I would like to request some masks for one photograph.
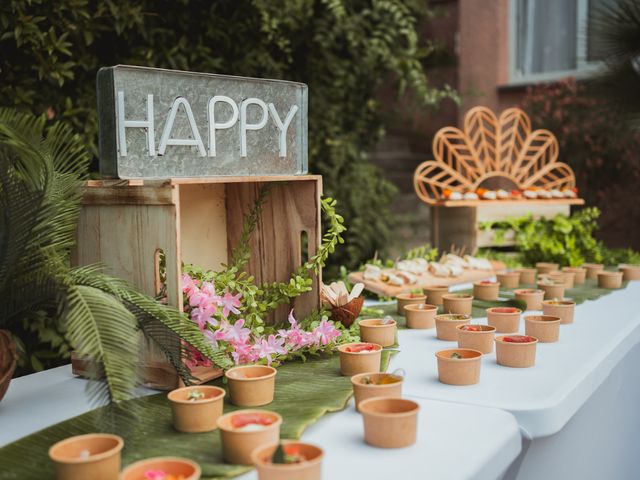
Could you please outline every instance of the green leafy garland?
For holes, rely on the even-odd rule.
[[[242,294],[242,304],[241,311],[247,327],[260,334],[264,332],[265,317],[279,306],[311,290],[313,281],[312,275],[320,272],[330,254],[334,252],[337,245],[343,243],[342,234],[345,230],[343,217],[334,210],[337,203],[333,198],[322,198],[321,208],[325,215],[329,226],[315,255],[297,269],[287,282],[265,282],[259,285],[255,285],[255,278],[244,270],[251,254],[249,242],[252,234],[255,230],[265,201],[273,182],[263,184],[256,200],[249,213],[245,218],[239,241],[232,253],[230,262],[221,272],[208,271],[193,265],[184,265],[183,272],[195,279],[212,282],[218,292],[229,291]],[[276,325],[282,323],[283,319],[277,321]]]

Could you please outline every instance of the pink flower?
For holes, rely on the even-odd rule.
[[[235,324],[231,324],[223,320],[220,330],[216,331],[216,339],[226,341],[230,343],[246,343],[249,339],[251,332],[250,328],[243,328],[245,321],[244,319],[238,319]]]
[[[341,335],[340,331],[338,330],[330,323],[324,318],[319,325],[313,331],[313,333],[318,342],[322,343],[322,345],[326,345]]]
[[[291,325],[291,329],[287,330],[282,329],[278,331],[279,335],[286,340],[287,345],[292,346],[294,350],[296,350],[304,346],[304,336],[305,332],[300,329],[294,316],[293,315],[293,309],[289,312],[288,320]]]
[[[218,344],[217,339],[218,341],[217,334],[219,332],[214,332],[210,330],[207,329],[203,331],[203,335],[211,342],[213,348],[216,349],[218,348]]]
[[[267,340],[260,338],[254,346],[257,355],[259,359],[267,358],[267,364],[269,365],[273,362],[272,354],[286,354],[288,350],[284,347],[285,339],[283,338],[279,338],[273,335],[269,335]]]
[[[254,346],[249,343],[233,343],[233,350],[231,354],[234,361],[236,365],[240,364],[251,363],[255,362],[259,358],[253,348]]]
[[[223,297],[218,297],[218,305],[223,307],[223,315],[226,319],[230,312],[235,314],[239,314],[241,312],[236,308],[241,306],[240,297],[241,299],[242,294],[240,293],[234,296],[230,292],[226,291]]]
[[[165,480],[166,478],[166,473],[162,470],[148,470],[144,472],[144,476],[145,480]]]
[[[187,344],[187,355],[185,361],[186,366],[191,369],[198,366],[210,367],[213,365],[211,361],[200,353],[199,351]]]
[[[197,307],[192,309],[191,314],[191,318],[194,322],[198,324],[200,330],[204,331],[208,323],[213,326],[218,326],[218,321],[212,317],[216,310],[216,306],[210,304]]]
[[[182,291],[189,297],[198,290],[196,283],[188,274],[183,274],[181,282],[182,284]]]

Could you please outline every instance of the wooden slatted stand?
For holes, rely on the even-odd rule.
[[[584,200],[576,198],[489,200],[445,200],[453,192],[461,196],[466,192],[475,192],[478,188],[513,190],[539,189],[565,191],[575,188],[575,176],[569,165],[558,161],[559,149],[557,140],[553,134],[546,130],[532,130],[530,120],[525,112],[517,108],[506,109],[498,117],[487,107],[474,107],[466,113],[463,130],[453,127],[444,127],[437,132],[433,140],[434,160],[428,160],[417,167],[414,176],[414,185],[416,193],[421,200],[432,206],[432,233],[433,243],[437,248],[448,249],[451,245],[466,247],[466,251],[473,252],[478,247],[496,246],[495,237],[490,231],[479,230],[479,222],[497,221],[530,214],[537,218],[570,213],[570,205],[584,205]],[[506,237],[506,243],[513,243],[513,238]]]
[[[74,264],[79,265],[103,262],[110,273],[126,279],[146,294],[156,296],[160,288],[159,253],[163,251],[166,261],[166,294],[168,303],[182,310],[182,296],[180,284],[183,263],[192,263],[207,269],[218,270],[228,259],[239,238],[245,215],[252,206],[262,184],[269,181],[276,183],[270,191],[251,241],[252,255],[246,270],[256,278],[256,282],[285,280],[310,256],[314,255],[321,241],[320,200],[322,185],[321,176],[311,175],[290,176],[189,178],[177,178],[165,180],[108,180],[87,182],[84,190],[83,207],[79,220]],[[178,384],[177,375],[154,345],[145,343],[142,364],[146,384],[154,388],[171,389]],[[320,306],[319,287],[320,278],[315,277],[311,291],[295,299],[292,305],[281,306],[271,317],[284,318],[292,306],[297,315],[303,317]],[[194,371],[203,382],[220,375],[220,370]]]

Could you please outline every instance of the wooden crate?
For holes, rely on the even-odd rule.
[[[74,264],[79,265],[103,262],[111,274],[124,278],[148,295],[155,296],[159,290],[159,252],[163,251],[166,259],[166,292],[168,303],[182,310],[182,296],[180,284],[183,263],[192,263],[208,269],[219,270],[221,263],[226,263],[239,238],[245,215],[252,206],[262,184],[266,182],[277,182],[270,191],[251,241],[252,254],[246,270],[259,281],[285,281],[307,258],[315,254],[321,240],[320,198],[322,189],[321,176],[302,175],[298,176],[183,178],[164,180],[108,180],[87,182],[84,190],[83,207],[79,219]],[[142,364],[146,384],[155,388],[172,389],[178,384],[178,378],[159,350],[144,340]],[[312,291],[295,299],[292,305],[283,305],[272,315],[271,320],[285,318],[290,308],[295,308],[297,316],[303,317],[320,306],[319,287],[320,278],[315,276]],[[219,370],[200,370],[196,374],[203,382],[220,375]],[[77,372],[82,372],[82,365],[78,364]]]
[[[495,200],[443,201],[434,205],[432,212],[432,233],[433,243],[438,249],[449,250],[450,246],[465,247],[466,252],[474,252],[477,248],[503,246],[515,246],[515,239],[507,234],[503,242],[497,242],[493,232],[480,229],[479,225],[484,222],[490,222],[504,220],[508,218],[531,215],[535,218],[550,218],[558,214],[570,215],[570,205],[581,205],[585,203],[582,199],[542,199],[538,200]]]

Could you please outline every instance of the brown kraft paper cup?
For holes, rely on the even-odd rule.
[[[604,264],[586,263],[581,266],[586,269],[586,278],[589,279],[596,279],[597,277],[597,273],[604,270]]]
[[[392,375],[388,373],[380,373],[373,372],[369,373],[364,373],[355,375],[350,379],[353,387],[356,410],[358,409],[360,402],[369,398],[379,397],[392,398],[398,398],[402,397],[402,388],[404,379],[402,379],[398,382],[394,383],[378,385],[374,384],[366,384],[362,383],[363,378],[369,377],[375,380]]]
[[[527,305],[527,310],[541,310],[545,292],[539,289],[522,289],[520,290],[515,290],[515,298],[524,301]]]
[[[449,286],[436,285],[432,286],[423,287],[423,291],[424,291],[430,304],[434,305],[439,306],[443,304],[442,296],[449,292]]]
[[[363,421],[365,442],[373,446],[381,448],[402,448],[415,444],[417,436],[417,420],[420,407],[417,403],[410,400],[398,398],[371,398],[361,402],[359,406]]]
[[[525,334],[539,339],[537,340],[542,343],[553,343],[559,340],[561,318],[556,316],[544,315],[535,315],[533,316],[525,316]]]
[[[511,343],[503,341],[504,336],[496,337],[496,359],[498,364],[503,366],[515,368],[526,368],[531,367],[535,364],[536,346],[538,339],[536,339],[532,342],[524,343]]]
[[[574,319],[575,306],[576,306],[575,302],[567,300],[547,300],[543,302],[543,314],[558,317],[561,319],[561,324],[568,324],[573,323]]]
[[[450,341],[458,341],[458,332],[456,328],[457,326],[470,323],[471,319],[471,315],[464,315],[464,318],[456,319],[451,318],[459,315],[456,314],[443,314],[439,315],[436,315],[435,319],[436,327],[436,337],[441,340]]]
[[[181,476],[186,480],[199,480],[201,475],[201,470],[198,464],[188,459],[175,457],[155,457],[141,460],[130,465],[124,469],[119,480],[139,480],[145,478],[145,472],[152,470],[159,470],[163,471],[167,474],[176,477]]]
[[[275,389],[275,377],[277,373],[276,369],[272,367],[263,365],[246,365],[232,368],[225,373],[228,383],[228,387],[231,403],[238,406],[244,406],[249,407],[267,405],[273,401]]]
[[[555,271],[559,269],[559,264],[557,263],[540,262],[536,263],[536,267],[538,274],[547,274],[551,272]]]
[[[360,335],[361,340],[366,343],[372,343],[387,347],[394,345],[396,341],[397,324],[395,320],[391,320],[387,323],[383,323],[383,319],[367,319],[359,321]]]
[[[226,462],[233,464],[248,465],[252,464],[251,454],[256,447],[266,444],[278,443],[280,436],[280,429],[282,422],[282,417],[275,412],[264,410],[249,410],[239,410],[225,414],[219,418],[217,424],[220,431],[223,453],[223,457]],[[237,429],[232,426],[232,416],[241,414],[258,414],[265,415],[274,419],[274,423],[258,430],[247,430],[245,431]]]
[[[586,276],[586,269],[581,267],[563,267],[562,271],[567,272],[574,273],[574,286],[578,284],[582,284],[585,282]]]
[[[362,353],[348,352],[345,350],[349,347],[366,344],[366,342],[359,342],[355,343],[345,344],[338,347],[340,359],[340,364],[341,374],[345,376],[352,376],[360,373],[373,372],[379,372],[381,365],[381,356],[382,346],[373,343],[376,350]]]
[[[515,270],[520,272],[520,283],[523,284],[532,285],[536,283],[537,277],[537,269],[533,268],[522,268]]]
[[[409,305],[405,307],[406,324],[409,329],[430,329],[435,328],[435,317],[437,313],[437,306],[428,304],[422,304],[418,305]]]
[[[509,289],[513,289],[518,287],[520,282],[520,272],[516,271],[512,271],[510,272],[501,272],[496,275],[498,282],[505,288]]]
[[[538,282],[538,289],[545,291],[544,299],[563,299],[565,291],[565,287],[564,283],[553,283],[547,284]]]
[[[426,303],[427,296],[423,294],[421,295],[419,294],[403,293],[396,296],[397,306],[397,313],[400,315],[405,315],[404,308],[406,305],[422,304]]]
[[[481,300],[492,301],[497,300],[499,295],[500,283],[496,282],[488,283],[477,282],[473,284],[473,294],[474,298]]]
[[[121,451],[124,445],[123,439],[116,435],[95,433],[70,437],[54,444],[49,450],[49,455],[55,466],[56,480],[118,480],[121,462]]]
[[[272,464],[271,460],[278,445],[274,444],[258,446],[252,453],[252,461],[258,472],[258,476],[259,480],[321,480],[322,461],[324,456],[323,450],[319,447],[311,444],[294,441],[285,441],[284,445],[295,445],[306,460],[300,463],[286,464]]]
[[[217,419],[223,414],[223,408],[224,398],[226,394],[225,390],[218,387],[201,385],[203,386],[192,386],[180,388],[172,391],[167,396],[171,406],[174,427],[179,431],[190,433],[205,432],[217,429]],[[205,395],[204,399],[191,401],[188,398],[189,393],[196,390],[201,392]]]
[[[471,295],[451,293],[443,295],[443,300],[444,312],[447,313],[471,315],[472,309],[473,296]]]
[[[599,288],[614,289],[621,288],[623,275],[622,272],[597,272],[597,282]]]
[[[479,351],[484,354],[488,354],[493,352],[494,336],[496,329],[494,326],[476,324],[472,326],[481,328],[481,331],[465,330],[466,325],[463,325],[456,327],[458,331],[458,347],[464,349],[470,349]]]
[[[628,281],[633,281],[640,280],[640,265],[623,265],[625,264],[619,266],[619,270],[623,273],[623,280]]]
[[[476,350],[459,348],[457,349],[449,349],[440,351],[435,354],[437,359],[439,381],[444,384],[460,386],[478,384],[480,377],[480,372],[482,352]],[[460,359],[450,357],[454,352],[462,356]]]

